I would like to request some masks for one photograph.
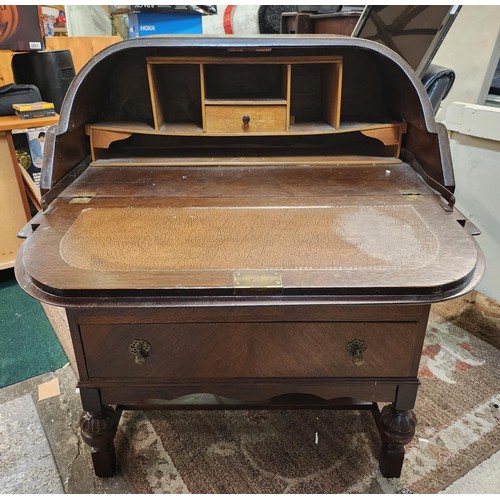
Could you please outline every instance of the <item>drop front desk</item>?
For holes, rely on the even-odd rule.
[[[36,299],[66,308],[78,367],[83,413],[80,423],[83,440],[92,447],[95,471],[98,476],[111,476],[115,460],[113,440],[123,408],[185,408],[182,397],[191,394],[216,394],[222,408],[346,408],[371,408],[383,443],[379,462],[384,476],[400,476],[405,446],[414,436],[416,421],[413,410],[419,383],[417,376],[430,305],[471,291],[483,273],[483,258],[462,215],[454,207],[454,181],[446,129],[435,121],[424,89],[408,65],[393,52],[373,42],[342,37],[196,38],[146,38],[117,44],[95,56],[76,77],[67,94],[58,125],[48,132],[42,177],[43,209],[23,231],[26,239],[17,257],[16,274],[21,286]]]

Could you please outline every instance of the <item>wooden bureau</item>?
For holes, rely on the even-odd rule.
[[[408,65],[385,47],[362,39],[279,37],[253,38],[170,38],[139,39],[118,44],[97,55],[76,77],[64,102],[59,125],[48,132],[42,177],[43,209],[22,232],[26,240],[17,256],[16,275],[21,286],[34,298],[66,308],[78,367],[83,413],[80,423],[83,440],[91,446],[96,475],[112,476],[115,459],[113,440],[123,408],[187,408],[182,396],[200,393],[215,394],[223,402],[216,408],[362,408],[372,410],[382,438],[380,467],[385,477],[399,477],[405,449],[415,433],[416,419],[413,410],[419,382],[417,376],[430,305],[471,291],[482,276],[485,261],[471,234],[476,230],[454,207],[454,179],[445,127],[435,123],[425,91]]]

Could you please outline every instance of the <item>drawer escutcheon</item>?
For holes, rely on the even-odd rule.
[[[364,364],[364,354],[368,347],[367,343],[362,340],[355,339],[347,344],[345,348],[347,352],[352,358],[353,364],[357,366],[360,366]]]
[[[129,352],[135,356],[135,363],[141,365],[145,363],[150,350],[151,346],[147,341],[143,340],[136,339],[132,341],[129,347]]]

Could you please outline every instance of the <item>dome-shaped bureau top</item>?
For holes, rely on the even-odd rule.
[[[413,409],[418,385],[417,372],[431,303],[459,296],[473,289],[483,274],[484,261],[463,217],[454,207],[454,179],[446,129],[435,121],[427,95],[410,67],[392,51],[374,42],[346,37],[173,37],[132,40],[108,48],[91,60],[74,79],[63,104],[59,124],[48,132],[42,173],[43,209],[24,230],[25,241],[17,257],[16,275],[21,286],[34,298],[66,308],[79,372],[79,386],[85,413],[81,420],[82,438],[92,446],[96,474],[111,476],[115,459],[113,440],[122,408],[177,407],[169,401],[188,394],[209,393],[233,399],[232,407],[280,407],[297,403],[329,407],[349,404],[373,410],[383,442],[380,463],[384,476],[399,476],[406,445],[416,429]],[[380,414],[377,402],[392,402]]]

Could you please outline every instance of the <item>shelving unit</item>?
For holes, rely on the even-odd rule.
[[[19,167],[12,136],[12,130],[42,127],[57,123],[59,116],[23,120],[14,115],[0,117],[0,209],[2,216],[0,222],[0,270],[13,267],[17,252],[22,242],[17,236],[18,232],[25,226],[31,216],[21,171]]]
[[[125,121],[103,121],[86,126],[90,137],[93,161],[121,155],[116,150],[132,141],[141,141],[136,136],[222,137],[275,136],[314,136],[334,134],[345,134],[379,140],[386,149],[387,156],[399,157],[402,136],[406,131],[405,124],[391,120],[379,123],[363,122],[342,122],[341,115],[343,58],[339,56],[318,57],[313,60],[302,57],[285,57],[281,58],[257,56],[246,60],[237,57],[186,59],[167,57],[149,57],[145,60],[151,100],[153,123]]]
[[[181,131],[194,134],[202,132],[202,112],[201,108],[202,94],[200,71],[200,66],[195,64],[147,64],[150,90],[154,121],[154,128],[157,132],[163,130],[167,133],[175,133]]]

